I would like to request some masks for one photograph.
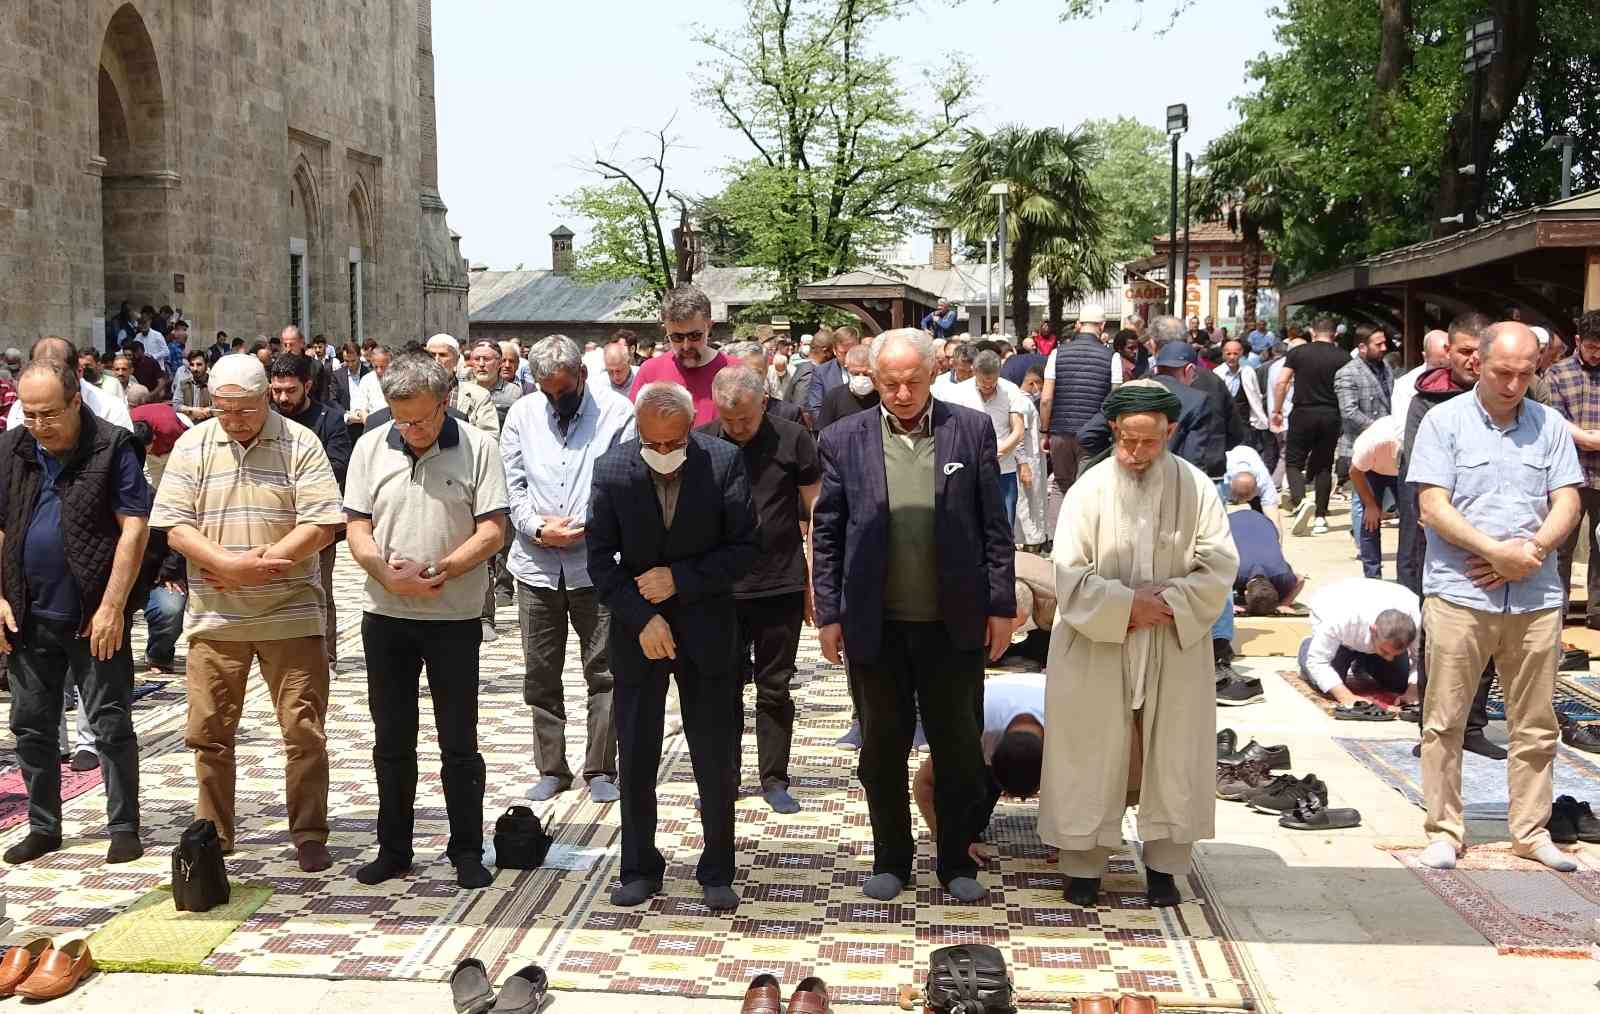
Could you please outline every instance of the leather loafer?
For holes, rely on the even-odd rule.
[[[0,960],[0,998],[10,997],[33,970],[42,954],[53,949],[53,945],[48,938],[38,938],[25,944],[10,947]]]
[[[829,995],[825,982],[819,977],[813,976],[804,979],[799,983],[787,1006],[786,1014],[830,1014]]]
[[[740,1014],[782,1014],[783,1008],[780,983],[776,976],[764,973],[756,977],[751,983],[740,1010]]]
[[[45,949],[30,975],[15,989],[16,995],[39,1001],[55,1000],[71,992],[96,968],[85,939],[71,941],[59,949]]]
[[[1111,996],[1103,995],[1088,995],[1073,998],[1071,1010],[1073,1014],[1115,1014],[1115,1001]]]
[[[1146,995],[1124,994],[1119,1000],[1119,1014],[1158,1014],[1158,1005],[1154,996]]]

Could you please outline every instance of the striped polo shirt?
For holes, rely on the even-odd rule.
[[[168,529],[187,524],[231,552],[271,546],[302,524],[336,525],[344,523],[340,491],[320,440],[312,431],[268,410],[267,421],[255,441],[247,448],[230,438],[217,419],[206,420],[190,429],[174,444],[150,519],[151,527]],[[316,553],[261,586],[226,591],[207,582],[193,562],[188,565],[189,594],[185,626],[186,636],[225,641],[279,640],[324,634],[324,609]]]

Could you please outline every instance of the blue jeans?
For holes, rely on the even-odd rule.
[[[1000,488],[1008,522],[1008,529],[1014,529],[1015,523],[1018,498],[1018,481],[1016,472],[1000,474]]]
[[[144,609],[148,630],[146,654],[147,662],[170,667],[174,662],[176,642],[182,631],[187,595],[172,592],[157,584],[149,592]]]
[[[1233,596],[1231,592],[1224,605],[1223,610],[1211,629],[1211,636],[1214,646],[1217,641],[1228,642],[1228,661],[1232,656],[1232,647],[1231,643],[1235,632],[1235,617]]]
[[[1352,531],[1359,551],[1365,577],[1374,579],[1381,578],[1382,564],[1381,522],[1376,530],[1366,531],[1363,521],[1365,510],[1362,498],[1358,494],[1352,497],[1351,514]],[[1397,497],[1397,477],[1368,472],[1367,480],[1381,508],[1387,500]]]

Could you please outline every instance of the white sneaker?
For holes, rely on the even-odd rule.
[[[1311,528],[1311,532],[1313,536],[1326,534],[1329,529],[1325,518],[1317,516]]]
[[[1292,515],[1291,533],[1297,536],[1304,536],[1310,534],[1310,526],[1315,506],[1313,501],[1304,499]]]

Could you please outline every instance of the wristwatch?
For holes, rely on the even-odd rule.
[[[544,545],[542,537],[546,524],[542,522],[536,527],[533,537],[533,540],[536,545]]]

